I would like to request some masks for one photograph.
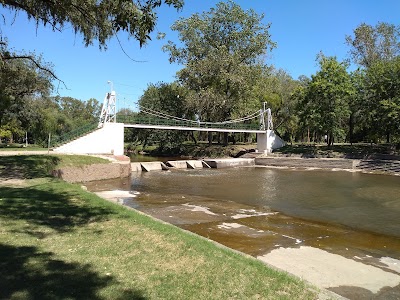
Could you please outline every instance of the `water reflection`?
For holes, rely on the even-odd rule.
[[[359,229],[400,237],[400,223],[398,219],[400,215],[400,177],[343,172],[280,170],[260,168],[236,168],[238,169],[176,170],[169,172],[139,173],[134,176],[132,182],[132,189],[148,194],[158,195],[171,200],[175,197],[188,197],[193,196],[220,201],[231,201],[243,204],[275,210],[288,215],[323,222],[340,224]]]
[[[87,185],[90,191],[121,189],[134,196],[122,200],[117,197],[117,202],[133,207],[157,218],[211,239],[232,248],[259,258],[278,267],[286,269],[270,258],[283,249],[299,250],[316,249],[325,256],[312,272],[300,273],[301,278],[310,273],[312,278],[320,277],[319,267],[325,268],[326,259],[331,260],[333,278],[338,273],[344,276],[345,270],[338,269],[335,261],[336,257],[344,257],[351,262],[360,262],[362,266],[367,265],[391,273],[400,275],[400,221],[400,177],[343,172],[286,170],[248,167],[250,168],[224,169],[179,170],[133,173],[131,180],[92,182]],[[332,290],[351,299],[361,299],[365,297],[357,291],[359,285],[352,283],[351,294],[348,287],[336,287]],[[397,283],[382,281],[378,278],[387,291],[398,297],[400,287]],[[287,266],[288,272],[307,263],[307,256],[300,261],[295,260]],[[356,268],[349,271],[347,279],[358,278],[357,272],[363,272]],[[385,295],[375,299],[387,299]],[[285,262],[291,257],[284,257]]]

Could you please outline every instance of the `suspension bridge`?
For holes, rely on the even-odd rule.
[[[206,122],[199,119],[195,120],[188,119],[171,115],[146,107],[140,107],[140,113],[133,115],[117,115],[116,106],[116,91],[112,91],[105,96],[98,124],[96,128],[91,128],[87,134],[67,142],[55,148],[54,152],[84,154],[84,153],[95,154],[107,154],[122,155],[124,152],[124,128],[194,131],[213,132],[252,133],[257,134],[257,151],[266,153],[276,148],[282,147],[285,143],[274,133],[271,112],[264,102],[263,108],[244,117],[218,122]]]

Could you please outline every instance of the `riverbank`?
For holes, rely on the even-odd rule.
[[[292,276],[266,267],[263,263],[210,242],[172,226],[154,220],[137,212],[108,202],[91,193],[84,191],[79,185],[66,183],[57,179],[47,177],[47,170],[39,163],[26,166],[20,156],[15,162],[4,167],[2,158],[0,165],[4,175],[12,173],[13,180],[0,178],[0,251],[1,281],[0,298],[9,299],[69,298],[74,299],[275,299],[315,299],[319,296],[314,288]]]
[[[320,287],[328,289],[351,299],[396,299],[400,293],[400,272],[399,266],[400,242],[398,235],[398,178],[391,176],[373,176],[356,173],[344,172],[266,169],[261,166],[227,169],[174,169],[168,172],[133,173],[132,178],[124,183],[113,181],[86,183],[89,190],[97,192],[100,196],[141,211],[152,216],[258,258],[263,261],[301,277]]]

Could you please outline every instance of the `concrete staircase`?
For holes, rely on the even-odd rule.
[[[365,159],[360,161],[360,163],[355,167],[364,171],[382,172],[386,173],[399,174],[400,176],[400,161],[398,160],[393,160],[373,159]]]

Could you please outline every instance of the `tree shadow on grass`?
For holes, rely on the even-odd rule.
[[[90,205],[83,200],[79,200],[80,195],[75,194],[72,192],[62,192],[46,188],[46,190],[41,190],[39,185],[28,188],[0,187],[0,218],[12,220],[25,220],[29,227],[24,229],[25,234],[30,232],[26,229],[44,226],[52,229],[58,232],[66,232],[74,229],[74,227],[106,219],[114,212],[110,209],[100,206]]]
[[[5,179],[26,179],[35,178],[50,177],[50,171],[53,170],[60,160],[61,159],[57,157],[52,155],[18,155],[14,156],[0,156],[0,178]]]
[[[52,299],[104,299],[97,294],[100,290],[119,283],[112,276],[102,275],[95,272],[90,265],[66,262],[54,258],[53,254],[49,252],[41,252],[35,247],[17,247],[8,245],[0,244],[0,299],[8,299],[12,298],[23,299],[39,299],[43,300]],[[114,292],[113,299],[145,299],[141,290],[126,290],[119,292]]]

